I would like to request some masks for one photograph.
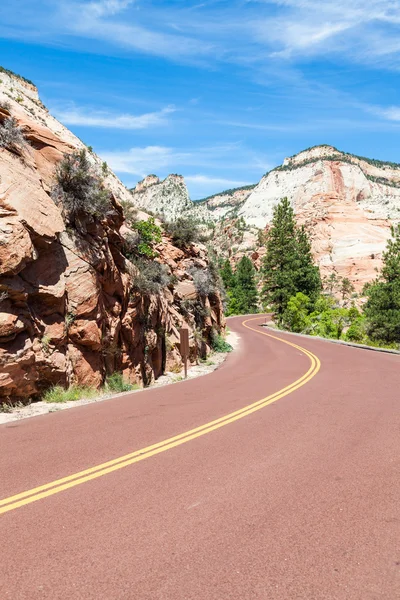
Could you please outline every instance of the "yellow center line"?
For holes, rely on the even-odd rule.
[[[188,431],[120,457],[65,477],[0,500],[0,514],[5,513],[87,482],[138,462],[178,446],[223,427],[247,416],[273,403],[303,386],[315,376],[320,368],[320,361],[313,353],[298,345],[268,333],[260,331],[247,325],[251,321],[258,320],[260,316],[243,321],[242,325],[251,330],[284,343],[297,349],[307,356],[310,361],[310,367],[304,375],[284,388],[260,400],[222,417]]]

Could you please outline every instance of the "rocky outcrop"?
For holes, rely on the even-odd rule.
[[[140,182],[137,185],[132,191],[134,204],[146,211],[162,216],[168,221],[174,221],[183,214],[191,210],[193,204],[190,199],[186,185],[182,176],[172,174],[161,181],[156,175],[150,175]]]
[[[190,198],[184,178],[179,175],[169,175],[162,181],[155,175],[149,175],[135,186],[132,192],[134,204],[146,211],[162,216],[167,221],[173,221],[182,216],[190,216],[199,221],[208,224],[217,222],[240,207],[248,197],[255,186],[248,186],[230,190],[193,202]]]
[[[225,327],[220,294],[216,289],[206,297],[196,293],[190,267],[208,268],[208,259],[205,247],[193,244],[184,250],[174,247],[165,234],[155,248],[156,261],[164,264],[170,280],[158,293],[143,293],[137,287],[139,270],[125,255],[126,228],[120,200],[132,200],[131,195],[113,173],[105,172],[105,185],[110,191],[110,209],[102,219],[92,219],[83,230],[66,226],[60,209],[51,198],[55,166],[64,154],[83,147],[82,143],[50,116],[40,102],[34,87],[8,75],[0,87],[0,126],[11,114],[17,121],[29,143],[23,150],[0,147],[0,400],[36,398],[51,385],[76,383],[100,387],[107,375],[115,371],[123,372],[128,381],[148,385],[167,368],[179,368],[181,361],[179,350],[179,328],[185,324],[190,328],[191,359],[208,354],[212,330],[221,331]],[[92,153],[89,160],[100,166],[102,161]],[[149,217],[139,213],[140,220]]]

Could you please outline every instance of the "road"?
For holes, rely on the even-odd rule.
[[[243,324],[244,317],[231,319],[229,325],[241,338],[240,346],[215,373],[189,381],[0,426],[0,509],[0,599],[25,600],[122,600],[371,600],[400,598],[400,381],[399,356],[367,351],[278,333],[270,338],[259,317]]]

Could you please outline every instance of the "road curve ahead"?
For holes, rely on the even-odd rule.
[[[0,426],[0,600],[94,600],[290,600],[371,600],[400,598],[400,462],[399,357],[276,333],[271,337],[261,326],[262,316],[246,322],[244,317],[231,319],[228,325],[241,336],[241,345],[215,373],[194,380]]]

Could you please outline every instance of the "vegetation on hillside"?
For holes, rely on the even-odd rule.
[[[245,191],[254,189],[258,184],[249,184],[239,187],[225,190],[206,197],[201,199],[195,200],[194,202],[195,204],[199,204],[204,203],[216,197],[227,195],[232,195],[236,192],[241,191]]]
[[[171,222],[165,223],[164,228],[167,234],[171,236],[173,244],[182,249],[183,248],[189,246],[191,243],[200,241],[201,235],[198,222],[191,216],[188,217],[182,216]]]
[[[345,157],[349,157],[364,161],[374,166],[379,167],[388,167],[396,169],[400,169],[400,163],[397,163],[389,161],[385,161],[379,160],[344,152],[331,145],[327,144],[320,144],[304,149],[300,153],[290,156],[289,160],[296,158],[300,154],[311,151],[317,148],[332,148],[336,152]],[[338,159],[336,154],[336,160]]]
[[[295,332],[382,347],[400,349],[400,225],[392,228],[392,237],[383,256],[383,268],[376,280],[366,286],[364,292],[368,298],[363,311],[354,305],[354,288],[348,277],[340,278],[334,273],[325,279],[322,286],[318,268],[313,264],[309,240],[304,229],[297,227],[293,213],[285,198],[276,208],[272,225],[267,238],[267,253],[264,260],[262,274],[264,279],[263,298],[266,305],[274,310],[276,323],[280,328]],[[222,276],[229,286],[232,275],[227,264],[224,264]]]
[[[3,73],[17,78],[20,79],[26,83],[27,83],[34,86],[34,83],[30,80],[12,71],[1,66],[0,67],[0,74]]]

